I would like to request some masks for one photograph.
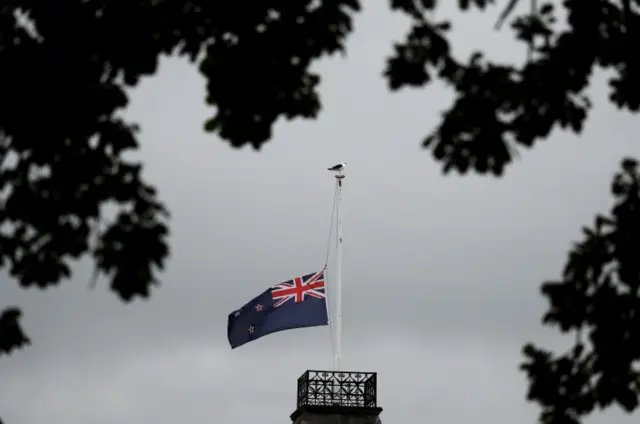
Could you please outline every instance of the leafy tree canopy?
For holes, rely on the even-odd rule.
[[[203,127],[236,147],[250,145],[257,149],[269,140],[276,119],[315,118],[322,108],[318,91],[320,77],[309,70],[313,61],[342,50],[361,2],[357,0],[130,0],[126,1],[86,0],[4,0],[0,6],[0,230],[0,265],[24,287],[49,287],[70,276],[70,262],[86,254],[94,258],[97,272],[109,275],[111,289],[124,301],[147,295],[169,254],[166,210],[152,186],[140,177],[141,165],[124,159],[123,154],[138,147],[136,124],[123,120],[122,113],[128,101],[125,89],[155,73],[160,55],[176,54],[188,57],[207,79],[206,100],[213,114]],[[437,0],[390,0],[390,9],[402,11],[413,20],[405,41],[394,46],[383,70],[390,90],[427,85],[437,78],[456,90],[455,100],[423,143],[446,171],[502,175],[517,149],[532,146],[558,126],[580,133],[591,104],[585,90],[596,67],[612,70],[609,101],[618,108],[636,112],[640,106],[640,55],[631,53],[640,29],[639,0],[567,0],[554,2],[533,0],[531,12],[511,18],[511,31],[530,53],[523,63],[491,63],[478,50],[467,60],[453,58],[447,37],[452,24],[428,17],[438,4]],[[617,402],[631,410],[637,406],[640,381],[634,367],[640,355],[640,336],[634,332],[638,321],[640,272],[633,258],[638,246],[638,173],[634,162],[628,159],[613,184],[617,203],[609,218],[599,218],[570,256],[563,281],[542,286],[551,306],[545,321],[578,333],[575,349],[560,357],[528,345],[525,367],[531,381],[530,398],[542,404],[545,423],[570,424],[595,407]],[[18,325],[19,309],[10,307],[0,315],[0,354],[29,342]],[[462,11],[495,7],[493,0],[457,0]],[[116,205],[117,218],[106,225],[100,219],[105,205]],[[568,17],[567,25],[555,25],[558,5]],[[518,0],[509,0],[499,20],[504,20]]]
[[[528,344],[524,347],[525,361],[521,368],[527,373],[530,385],[527,398],[542,405],[541,422],[547,424],[578,424],[581,418],[597,408],[606,408],[615,403],[630,413],[638,407],[640,388],[640,371],[638,364],[640,357],[640,171],[637,160],[626,158],[622,163],[622,169],[614,178],[611,189],[615,202],[610,214],[597,216],[592,227],[583,229],[584,239],[570,251],[561,280],[542,283],[541,291],[550,304],[543,318],[544,323],[558,328],[564,333],[573,333],[575,342],[568,351],[560,355]]]

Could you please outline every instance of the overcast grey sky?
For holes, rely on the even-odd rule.
[[[226,315],[274,283],[293,275],[315,271],[323,266],[334,182],[324,168],[344,159],[350,163],[345,187],[344,368],[379,372],[379,403],[383,407],[382,420],[387,423],[533,423],[538,409],[525,402],[525,380],[517,370],[522,343],[532,339],[553,346],[563,342],[538,324],[544,305],[538,293],[539,282],[558,276],[571,243],[580,236],[580,227],[610,206],[609,184],[623,154],[640,155],[635,139],[640,123],[606,105],[606,79],[599,73],[591,89],[597,104],[582,138],[558,132],[509,169],[506,178],[441,176],[439,166],[418,143],[437,123],[441,110],[449,106],[451,94],[441,86],[389,95],[380,73],[393,41],[401,39],[408,27],[403,18],[389,15],[385,0],[367,0],[365,13],[358,18],[347,56],[320,62],[324,111],[317,121],[278,124],[273,140],[260,151],[234,150],[201,129],[209,112],[203,104],[204,82],[195,69],[180,60],[163,60],[159,75],[134,90],[128,116],[142,125],[142,154],[148,179],[156,184],[172,212],[172,258],[152,299],[125,306],[102,285],[89,291],[90,268],[81,263],[72,281],[48,292],[20,291],[1,276],[0,306],[18,304],[25,310],[24,324],[35,344],[0,363],[0,414],[7,424],[63,423],[68,424],[211,423],[284,424],[295,407],[296,378],[308,368],[330,368],[332,356],[328,328],[303,329],[271,335],[232,351],[226,340]],[[481,18],[477,14],[456,18],[455,52],[465,57],[473,47],[484,47],[496,59],[522,60],[525,49],[512,44],[510,34],[492,32],[497,10]],[[606,416],[608,424],[629,424],[632,419],[616,411]]]

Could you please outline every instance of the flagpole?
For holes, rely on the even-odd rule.
[[[340,172],[335,175],[338,187],[337,206],[336,214],[337,224],[337,242],[336,265],[336,298],[335,296],[336,306],[335,335],[334,369],[339,372],[340,368],[342,333],[342,278],[343,256],[343,230],[342,207],[342,186],[345,176]]]

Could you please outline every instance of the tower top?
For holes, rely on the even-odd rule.
[[[298,380],[297,409],[290,417],[293,422],[299,424],[319,424],[329,422],[341,423],[345,418],[354,423],[351,417],[356,417],[358,422],[365,424],[380,423],[378,416],[382,410],[377,404],[377,373],[367,372],[324,371],[308,370]]]

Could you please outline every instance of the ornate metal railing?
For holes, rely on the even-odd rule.
[[[377,408],[377,373],[329,371],[320,371],[308,370],[298,380],[298,386],[297,407],[310,406],[331,406]]]

